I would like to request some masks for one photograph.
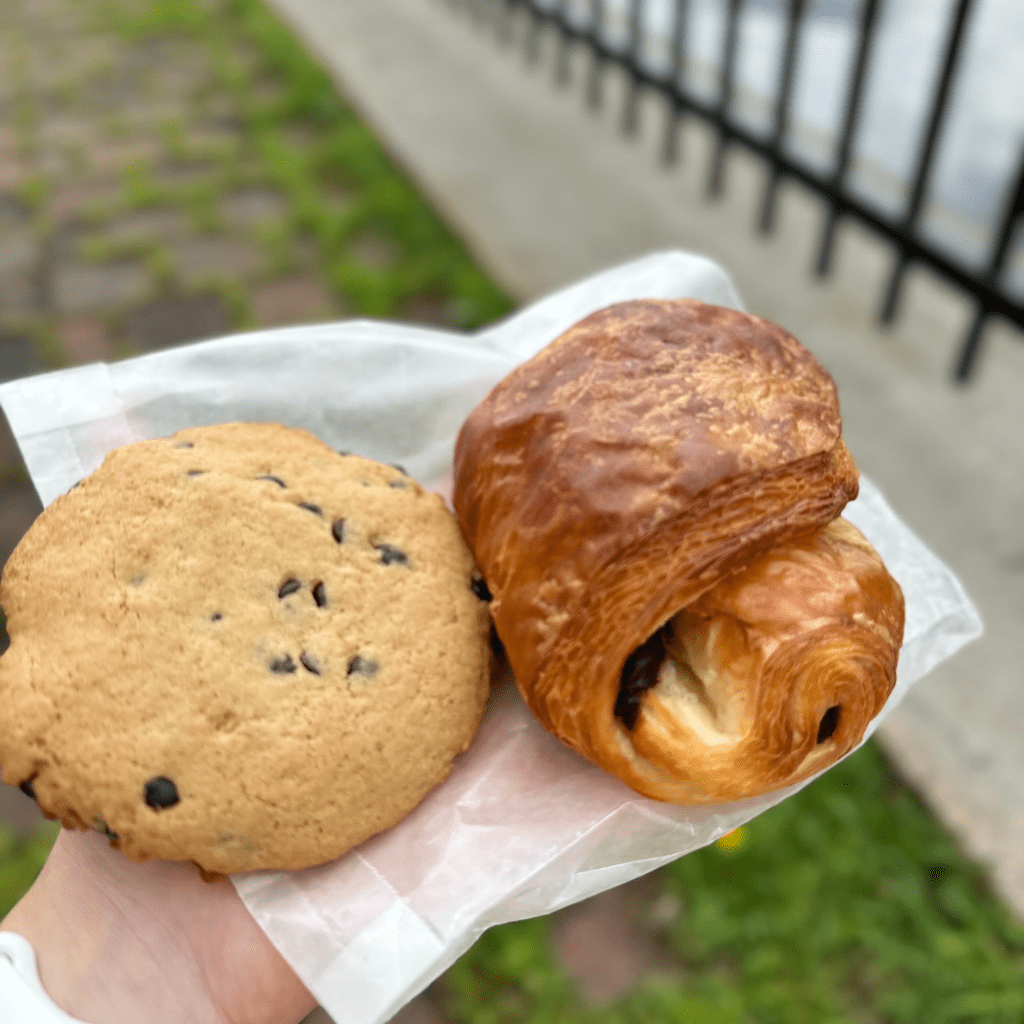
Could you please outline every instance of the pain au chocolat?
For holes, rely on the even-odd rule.
[[[490,590],[492,618],[523,696],[543,725],[573,748],[647,796],[677,803],[716,803],[749,797],[800,782],[854,749],[893,688],[904,619],[903,594],[868,541],[839,514],[858,491],[858,471],[843,442],[836,386],[822,365],[785,330],[756,316],[688,300],[616,303],[582,320],[502,381],[472,413],[460,432],[455,453],[454,500],[459,522]]]

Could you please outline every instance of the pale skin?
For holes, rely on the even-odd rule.
[[[317,1003],[252,917],[228,877],[206,884],[192,863],[161,861],[136,863],[110,847],[108,839],[97,833],[62,830],[36,882],[0,925],[0,931],[16,932],[29,940],[35,949],[41,982],[51,999],[65,1012],[91,1024],[298,1024]]]

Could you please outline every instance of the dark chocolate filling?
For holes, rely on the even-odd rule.
[[[614,714],[631,731],[636,724],[644,693],[657,685],[659,670],[666,656],[666,638],[671,626],[667,624],[657,631],[628,657],[621,672],[619,693],[615,705]]]
[[[819,727],[817,735],[817,743],[820,744],[832,737],[838,727],[841,713],[841,706],[836,705],[827,709],[822,718]]]

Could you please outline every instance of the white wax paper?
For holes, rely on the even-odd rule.
[[[708,844],[796,791],[720,806],[687,809],[647,800],[565,748],[534,721],[509,679],[496,687],[479,733],[448,779],[399,825],[331,864],[299,872],[261,872],[233,877],[236,887],[252,914],[337,1024],[374,1024],[386,1020],[448,967],[492,924],[544,914],[629,880]],[[34,377],[0,386],[0,399],[44,505],[98,466],[109,449],[136,439],[164,436],[182,427],[235,420],[275,421],[306,428],[334,447],[401,464],[424,483],[438,481],[450,468],[454,439],[465,416],[499,379],[584,315],[623,298],[690,297],[741,308],[728,276],[708,260],[684,253],[660,253],[579,282],[474,336],[363,320],[236,335],[107,365],[97,364]],[[894,695],[869,729],[869,735],[914,682],[981,632],[981,621],[956,578],[891,511],[876,488],[863,479],[861,495],[845,512],[876,546],[907,597],[906,633]]]

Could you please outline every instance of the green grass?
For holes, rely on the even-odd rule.
[[[338,96],[328,76],[307,55],[292,35],[258,0],[229,0],[219,16],[188,0],[146,4],[106,0],[97,23],[131,41],[170,31],[184,33],[208,48],[218,77],[217,89],[231,96],[242,115],[245,142],[240,150],[217,153],[189,147],[181,124],[167,124],[161,129],[169,155],[182,162],[213,160],[216,166],[208,179],[185,187],[156,184],[149,167],[134,167],[125,179],[125,202],[130,208],[175,204],[188,210],[197,222],[210,219],[214,201],[232,187],[257,184],[276,188],[287,200],[288,216],[277,235],[264,240],[275,268],[284,265],[281,233],[313,239],[319,251],[321,276],[348,309],[365,316],[401,318],[406,304],[427,296],[449,311],[451,325],[469,329],[488,323],[512,310],[512,301],[475,266],[465,249],[392,162],[380,144]],[[352,249],[351,241],[368,230],[389,240],[398,255],[392,266],[367,266]],[[254,61],[240,59],[240,43],[256,56]],[[275,86],[272,98],[261,98],[261,84]],[[290,137],[299,130],[307,141],[297,145]]]
[[[0,920],[4,917],[34,881],[47,856],[59,830],[59,825],[47,824],[31,837],[24,839],[17,838],[7,827],[0,823]]]
[[[763,1024],[952,1024],[962,1022],[1020,1024],[1024,1019],[1024,927],[1014,923],[989,890],[978,868],[965,859],[912,793],[893,774],[873,742],[801,793],[750,823],[731,849],[721,842],[678,861],[660,872],[660,883],[684,908],[663,938],[680,965],[679,977],[645,984],[607,1009],[584,1008],[550,951],[547,920],[523,922],[491,930],[442,980],[439,987],[446,1009],[459,1024],[512,1024],[516,1022],[625,1022],[653,1020]]]

